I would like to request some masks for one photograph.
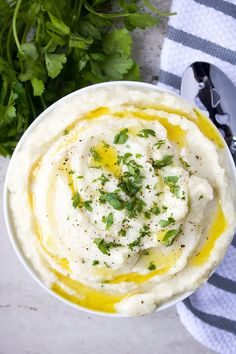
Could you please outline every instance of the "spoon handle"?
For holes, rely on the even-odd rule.
[[[236,166],[236,136],[234,136],[233,132],[230,125],[230,114],[224,111],[221,97],[219,93],[213,83],[213,80],[211,76],[211,72],[212,64],[204,62],[194,62],[190,67],[192,70],[193,74],[198,86],[197,95],[194,97],[205,107],[209,114],[209,117],[218,129],[224,138],[230,150]]]

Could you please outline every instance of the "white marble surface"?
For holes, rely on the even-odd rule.
[[[199,344],[189,335],[179,321],[175,308],[141,318],[125,319],[116,319],[89,315],[69,307],[55,299],[38,286],[22,266],[16,256],[8,238],[3,219],[2,202],[0,208],[0,314],[0,354],[106,354],[155,354],[181,354],[185,353],[192,354],[208,354],[213,353]],[[135,44],[134,48],[135,56],[141,65],[143,77],[146,81],[151,82],[153,76],[158,75],[160,52],[166,25],[164,21],[158,28],[147,30],[145,34],[141,31],[134,33]],[[0,197],[2,201],[3,183],[8,163],[7,159],[0,158]],[[168,8],[170,0],[159,0],[160,7],[164,9]]]

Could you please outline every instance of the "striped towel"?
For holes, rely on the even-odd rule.
[[[177,16],[170,17],[167,35],[163,47],[161,58],[161,69],[159,81],[159,86],[178,92],[180,87],[181,78],[184,71],[193,61],[205,61],[213,63],[223,70],[236,85],[236,0],[225,1],[221,0],[173,0],[171,11],[177,11]],[[227,354],[236,354],[236,235],[223,262],[205,285],[191,296],[176,306],[181,320],[188,331],[200,342],[218,353]]]

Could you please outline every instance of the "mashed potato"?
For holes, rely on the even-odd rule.
[[[119,313],[130,316],[151,313],[159,305],[184,292],[196,289],[208,276],[222,258],[233,234],[235,223],[235,209],[231,195],[223,140],[211,123],[189,104],[177,96],[152,89],[138,88],[119,84],[108,87],[90,88],[65,100],[47,112],[44,119],[35,125],[13,157],[9,173],[10,205],[16,231],[24,252],[40,275],[44,283],[59,295],[78,305],[97,311]]]

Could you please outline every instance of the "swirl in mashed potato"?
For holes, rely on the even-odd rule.
[[[208,276],[222,258],[233,234],[234,224],[234,206],[230,193],[222,139],[212,124],[190,105],[176,96],[153,89],[137,88],[127,85],[114,85],[110,87],[91,88],[64,100],[45,114],[45,118],[33,128],[24,139],[20,149],[14,154],[9,173],[10,204],[17,235],[25,253],[48,287],[71,302],[96,311],[115,312],[127,315],[137,315],[152,312],[159,305],[179,294],[197,288]]]

